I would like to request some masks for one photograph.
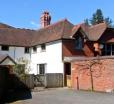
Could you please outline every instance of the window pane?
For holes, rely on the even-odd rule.
[[[112,51],[114,51],[114,44],[112,44]]]
[[[45,74],[45,64],[39,64],[39,74]]]
[[[82,49],[82,38],[81,37],[77,37],[75,41],[75,49]]]
[[[30,52],[29,47],[25,47],[25,53],[29,53]]]
[[[41,46],[41,51],[45,51],[46,50],[46,46],[47,45],[43,44]]]
[[[103,56],[107,56],[108,54],[108,56],[112,55],[112,47],[114,47],[114,45],[110,44],[104,44],[104,46],[102,50],[102,54]]]
[[[111,44],[107,44],[107,50],[110,50],[111,52]]]
[[[9,50],[9,46],[7,46],[3,45],[1,48],[2,50],[7,51]]]
[[[102,56],[105,56],[106,55],[105,51],[102,51]]]
[[[112,52],[112,55],[114,55],[114,52]]]
[[[37,52],[37,47],[33,47],[33,52]]]
[[[111,51],[107,51],[106,54],[107,55],[111,55]]]

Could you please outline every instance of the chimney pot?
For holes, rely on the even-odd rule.
[[[44,28],[45,27],[49,25],[50,25],[51,20],[51,16],[50,16],[48,11],[44,11],[41,16],[40,18],[41,26],[42,27]]]

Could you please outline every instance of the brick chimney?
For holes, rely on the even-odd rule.
[[[40,19],[41,27],[43,28],[49,25],[50,25],[51,20],[51,16],[50,16],[48,11],[44,11],[41,16]]]

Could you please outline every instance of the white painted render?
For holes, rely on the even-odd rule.
[[[62,54],[62,42],[60,41],[54,41],[56,42],[51,42],[46,44],[46,51],[42,52],[41,49],[41,48],[39,45],[37,48],[37,53],[33,53],[33,52],[32,50],[31,61],[32,62],[31,64],[32,68],[31,66],[32,70],[31,73],[39,74],[37,73],[39,72],[38,69],[37,65],[40,64],[46,64],[46,71],[44,72],[49,73],[63,73],[63,69]]]
[[[11,46],[9,47],[9,51],[5,51],[1,50],[1,45],[0,48],[0,54],[5,54],[6,55],[7,54],[8,55],[18,63],[18,60],[22,58],[26,60],[29,60],[30,62],[30,54],[25,54],[24,51],[24,47],[15,47]]]
[[[46,68],[45,73],[62,73],[65,71],[63,70],[64,68],[62,60],[62,41],[58,40],[60,41],[49,42],[51,43],[46,43],[46,51],[42,52],[41,50],[41,46],[39,44],[37,47],[37,52],[34,53],[33,50],[33,48],[29,49],[31,50],[30,53],[31,54],[25,54],[24,51],[24,47],[15,47],[11,46],[9,47],[9,51],[2,51],[1,49],[1,45],[0,48],[0,54],[7,54],[18,63],[19,61],[19,59],[23,59],[29,61],[28,67],[30,68],[30,72],[28,73],[34,74],[38,74],[39,70],[38,72],[38,64],[46,64]]]

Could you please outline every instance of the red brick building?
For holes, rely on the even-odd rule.
[[[78,42],[72,41],[68,40],[63,43],[63,56],[65,56],[64,60],[70,65],[71,62],[71,87],[78,90],[88,90],[101,91],[110,92],[114,90],[114,64],[113,66],[114,60],[114,56],[113,58],[114,52],[114,29],[112,28],[108,28],[106,24],[104,23],[102,23],[97,25],[91,26],[89,27],[83,24],[75,26],[74,29],[75,33],[73,36],[74,38],[78,40]],[[75,46],[73,46],[74,44],[78,46],[79,47],[75,47],[78,50],[76,51],[70,50]]]

